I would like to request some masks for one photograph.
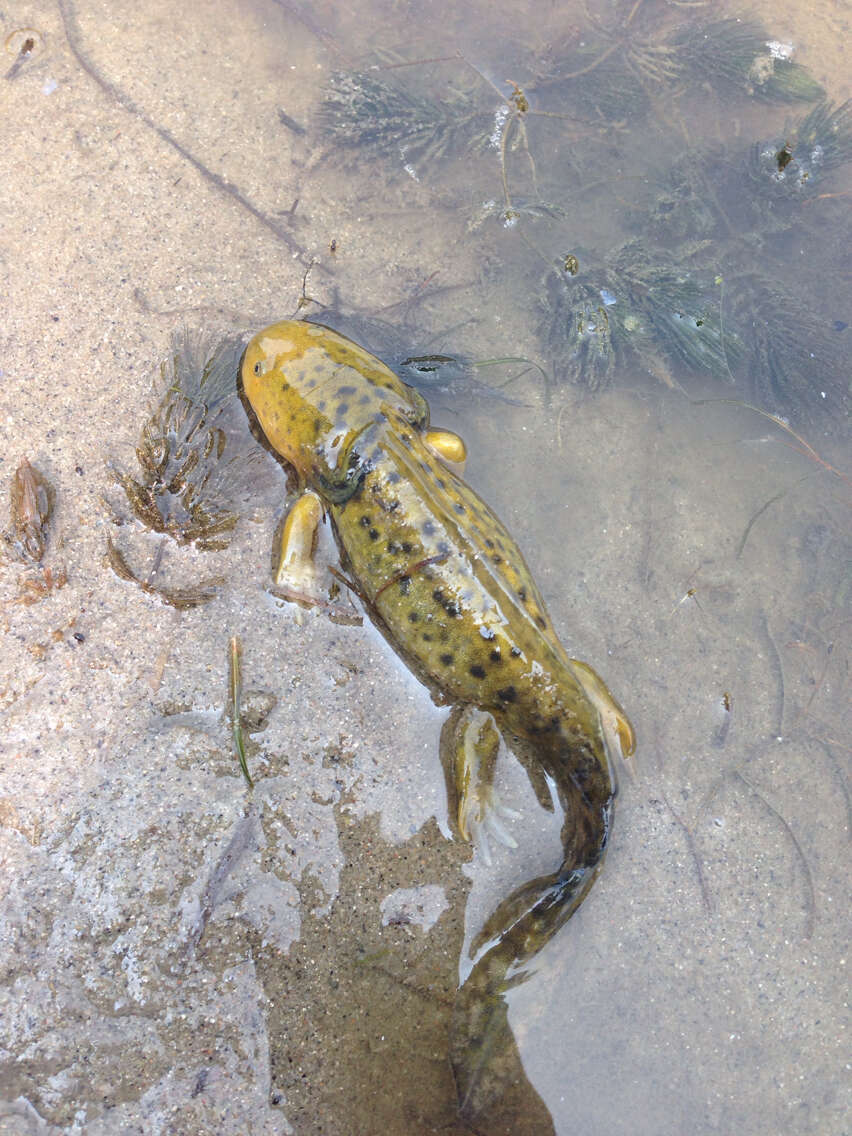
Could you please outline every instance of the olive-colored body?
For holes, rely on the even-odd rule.
[[[488,715],[511,746],[520,739],[540,767],[532,782],[540,789],[547,773],[565,809],[564,859],[557,872],[521,887],[497,908],[477,942],[485,945],[460,993],[451,1049],[463,1113],[476,1114],[499,1089],[501,1054],[510,1039],[503,996],[510,972],[532,957],[581,902],[600,866],[611,821],[615,784],[610,752],[615,738],[625,754],[633,745],[630,724],[592,669],[569,658],[555,634],[540,593],[514,540],[491,510],[454,471],[465,447],[455,435],[429,429],[429,410],[423,398],[368,352],[329,329],[297,321],[283,321],[256,335],[246,350],[242,371],[244,391],[271,445],[296,469],[306,489],[304,515],[315,526],[320,510],[330,515],[346,573],[393,646],[439,700],[461,708],[454,725],[492,747],[482,723]],[[282,560],[305,559],[313,542],[296,533],[303,506],[296,504]],[[480,790],[469,785],[471,745],[458,740],[458,797]],[[304,599],[304,564],[291,598]]]

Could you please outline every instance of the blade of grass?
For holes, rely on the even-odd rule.
[[[228,651],[230,711],[232,723],[232,734],[235,753],[240,764],[240,768],[249,788],[253,788],[253,781],[248,770],[246,756],[245,744],[242,729],[241,716],[242,677],[241,668],[242,648],[239,636],[232,636],[229,641]]]

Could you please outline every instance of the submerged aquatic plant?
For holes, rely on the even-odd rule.
[[[649,77],[631,65],[629,56],[609,50],[605,43],[572,48],[562,52],[551,52],[544,71],[532,88],[539,95],[544,94],[593,120],[615,123],[633,121],[649,112],[650,98],[642,80]]]
[[[751,150],[749,169],[751,180],[772,197],[787,199],[806,196],[816,191],[825,174],[852,160],[852,99],[835,108],[829,101],[822,101],[788,131],[784,137],[757,144]]]
[[[499,202],[493,198],[483,202],[474,210],[467,225],[468,232],[475,232],[489,221],[495,220],[504,228],[513,228],[521,218],[527,217],[533,220],[548,219],[560,219],[566,217],[566,210],[559,206],[550,202],[513,196],[508,206],[505,201]]]
[[[667,34],[637,30],[632,24],[641,4],[635,3],[625,23],[608,29],[586,10],[593,29],[591,41],[587,37],[577,46],[549,52],[538,80],[530,88],[538,93],[554,89],[582,112],[612,122],[632,121],[649,111],[652,99],[663,90],[707,82],[725,94],[734,92],[772,101],[811,101],[823,95],[823,90],[804,67],[792,61],[781,45],[773,43],[760,23],[752,20],[726,19],[681,27]]]
[[[719,156],[690,149],[677,159],[661,179],[661,191],[644,221],[648,229],[655,237],[678,241],[708,237],[718,228],[721,218],[713,184],[718,178]]]
[[[823,322],[794,314],[795,302],[780,296],[776,304],[797,329],[791,342],[767,331],[744,301],[723,312],[722,265],[726,280],[759,262],[768,280],[790,252],[784,242],[797,220],[787,202],[809,195],[825,173],[852,159],[852,111],[849,103],[833,108],[810,73],[791,58],[792,48],[774,41],[755,19],[682,19],[688,4],[625,0],[607,24],[584,2],[585,20],[535,59],[530,53],[512,64],[508,95],[466,59],[459,64],[479,76],[480,90],[435,89],[433,77],[407,86],[411,60],[393,60],[380,68],[334,72],[326,89],[319,119],[332,143],[402,164],[411,174],[451,153],[498,152],[500,183],[471,214],[467,229],[485,243],[510,227],[549,267],[540,292],[540,334],[557,376],[595,390],[608,384],[619,366],[641,367],[673,387],[689,372],[733,383],[745,358],[751,375],[764,366],[766,398],[776,407],[806,396],[796,351],[809,337],[823,338]],[[705,143],[693,134],[708,87],[726,97],[779,102],[822,100],[781,138],[754,147],[748,158],[724,137]],[[632,212],[630,233],[641,236],[585,260],[580,274],[536,248],[543,230],[570,221],[579,226],[567,243],[573,248],[599,189],[630,210],[631,184],[650,180],[660,184],[655,202]],[[386,359],[407,382],[442,389],[462,375],[466,392],[471,390],[470,369],[460,370],[458,358],[436,352],[417,356],[409,349]],[[601,177],[594,158],[605,159],[603,148],[618,155],[618,168]],[[539,149],[547,146],[564,161],[564,169],[544,169]],[[653,112],[649,128],[620,129]],[[565,193],[564,181],[577,173],[583,181]],[[760,289],[752,308],[762,309],[768,293]],[[661,179],[657,171],[676,157]]]
[[[581,277],[568,277],[562,269],[554,269],[546,276],[543,320],[540,330],[554,360],[556,375],[595,390],[609,383],[616,363],[623,363],[633,356],[641,365],[669,385],[677,385],[669,365],[727,379],[743,348],[739,336],[723,327],[718,286],[710,272],[690,269],[659,252],[651,253],[641,241],[635,239],[618,248],[605,264]]]
[[[224,582],[224,577],[213,577],[199,581],[186,588],[171,587],[153,583],[151,579],[137,574],[131,566],[126,556],[109,537],[107,544],[107,562],[119,578],[135,584],[144,592],[155,596],[165,603],[179,610],[185,610],[200,606],[215,597],[219,588]]]
[[[265,453],[245,428],[245,416],[237,391],[237,376],[244,340],[233,336],[216,344],[208,338],[184,332],[174,337],[171,355],[160,367],[166,390],[144,427],[136,451],[142,474],[136,477],[117,469],[114,476],[123,489],[133,514],[146,528],[178,543],[206,551],[226,548],[244,506],[264,480]],[[115,574],[178,609],[191,608],[212,599],[223,579],[217,577],[194,581],[189,587],[172,587],[157,580],[166,541],[161,539],[148,573],[138,573],[131,565],[126,553],[110,538],[106,557]]]
[[[849,387],[847,362],[840,330],[821,314],[811,309],[804,298],[781,283],[753,273],[745,273],[730,282],[728,304],[747,340],[746,371],[755,401],[777,414],[824,421],[826,412],[840,422],[847,418],[852,408],[852,392]]]
[[[796,63],[783,51],[773,44],[763,26],[758,21],[730,18],[686,27],[675,32],[670,41],[671,46],[677,52],[684,77],[691,81],[705,82],[724,94],[744,94],[757,98],[781,102],[812,101],[824,94],[823,89],[803,66]]]
[[[216,345],[185,332],[175,337],[170,358],[160,366],[166,390],[154,412],[144,425],[136,453],[142,473],[140,479],[118,470],[116,476],[136,517],[148,528],[205,551],[227,547],[260,452],[241,421],[242,410],[235,390],[239,361],[244,345],[242,338],[230,338]]]
[[[589,280],[568,275],[560,264],[549,271],[544,280],[543,315],[538,331],[554,361],[555,378],[581,384],[592,392],[609,385],[616,364],[619,339],[615,318],[611,321],[608,308],[610,296],[602,287],[600,280]],[[622,328],[625,333],[634,330]]]
[[[673,258],[651,253],[640,240],[633,240],[621,247],[611,258],[610,282],[615,295],[624,297],[628,307],[642,319],[655,342],[656,347],[673,361],[692,371],[708,373],[715,377],[729,379],[732,367],[741,353],[741,344],[737,336],[723,331],[719,291],[714,273],[684,267],[688,257]]]
[[[493,111],[479,110],[468,97],[454,91],[442,100],[428,98],[389,84],[373,73],[336,71],[330,76],[318,117],[325,133],[337,146],[364,150],[386,157],[401,159],[404,165],[435,162],[452,152],[477,151],[487,148],[493,128]]]

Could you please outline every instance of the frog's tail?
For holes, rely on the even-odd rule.
[[[525,883],[498,906],[471,947],[474,966],[458,992],[454,1008],[451,1042],[451,1057],[462,1118],[470,1122],[492,1104],[523,1073],[508,1020],[506,992],[526,980],[532,972],[529,963],[583,903],[602,866],[612,820],[615,789],[608,776],[592,792],[587,784],[581,789],[575,783],[568,796],[565,827],[563,831],[565,857],[558,871]]]

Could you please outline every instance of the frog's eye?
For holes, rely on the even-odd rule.
[[[255,375],[260,376],[262,372],[262,363],[258,360],[255,364],[253,370]]]

